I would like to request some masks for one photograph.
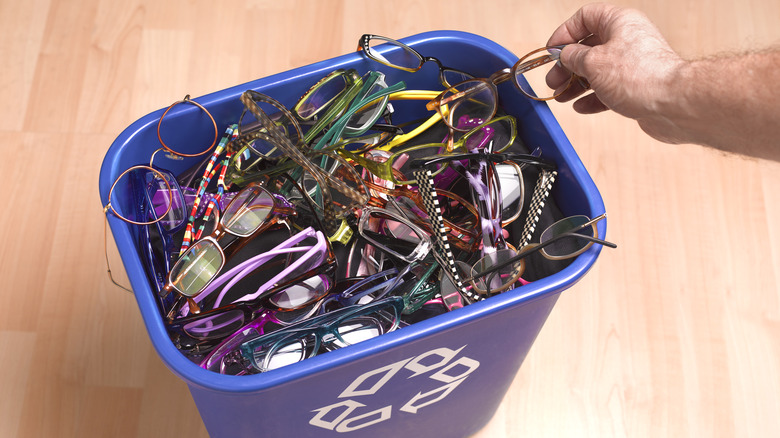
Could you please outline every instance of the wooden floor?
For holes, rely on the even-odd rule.
[[[543,45],[555,27],[579,7],[576,1],[237,1],[0,0],[0,138],[0,173],[7,182],[0,218],[0,368],[0,437],[117,437],[208,436],[185,384],[166,368],[151,346],[133,296],[114,287],[106,277],[102,241],[103,215],[97,187],[99,166],[111,141],[131,122],[188,94],[197,96],[354,50],[359,36],[368,32],[397,38],[439,28],[470,31],[495,40],[519,55]],[[780,164],[724,155],[698,146],[661,144],[645,136],[635,123],[612,114],[581,116],[565,104],[551,103],[552,109],[601,191],[609,216],[609,237],[620,248],[603,251],[592,272],[561,297],[495,416],[477,437],[767,437],[780,435]],[[759,47],[780,41],[780,4],[775,0],[723,1],[624,1],[643,10],[656,22],[674,48],[687,57]],[[117,271],[122,271],[116,253],[111,253]]]

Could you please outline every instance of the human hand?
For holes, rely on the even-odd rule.
[[[599,3],[584,6],[553,32],[547,45],[567,45],[560,53],[560,61],[564,68],[556,67],[548,77],[548,85],[555,89],[563,84],[570,76],[571,72],[587,79],[593,92],[574,102],[573,107],[577,112],[588,114],[610,109],[625,116],[638,120],[642,128],[651,135],[660,139],[664,136],[664,125],[659,108],[665,99],[669,98],[670,83],[676,71],[684,62],[671,48],[655,26],[640,11]],[[557,101],[571,101],[587,91],[575,82],[570,89],[558,96]]]

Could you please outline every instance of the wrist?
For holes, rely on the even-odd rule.
[[[668,121],[668,129],[667,138],[660,138],[670,143],[690,143],[720,147],[733,141],[741,135],[741,128],[736,122],[737,116],[744,108],[739,108],[738,101],[734,99],[733,88],[738,80],[739,71],[733,71],[725,60],[713,59],[697,59],[699,60],[684,61],[670,78],[668,98],[663,103],[661,112]]]
[[[644,92],[647,93],[644,113],[636,118],[641,128],[649,135],[663,142],[676,144],[690,142],[688,138],[692,124],[697,121],[691,108],[696,105],[692,88],[694,72],[692,70],[692,62],[677,57],[664,64],[663,69],[657,69],[652,81],[648,82]]]

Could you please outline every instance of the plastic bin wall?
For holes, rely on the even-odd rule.
[[[370,436],[374,438],[406,436],[462,437],[475,433],[490,420],[560,294],[584,276],[597,258],[601,246],[595,244],[561,272],[517,289],[364,342],[256,376],[224,376],[201,369],[180,354],[169,339],[135,247],[134,228],[109,214],[109,223],[133,289],[151,341],[166,366],[187,384],[211,436],[305,437]],[[530,100],[507,83],[499,85],[502,107],[518,119],[518,134],[525,143],[540,147],[544,156],[556,161],[560,171],[552,195],[564,215],[583,214],[593,218],[605,211],[599,192],[546,104]],[[408,89],[440,89],[436,64],[428,63],[417,74],[387,69],[357,53],[352,53],[243,84],[197,98],[214,115],[221,133],[241,112],[240,94],[249,88],[263,92],[290,106],[316,81],[336,68],[354,68],[361,72],[380,68],[387,76],[387,83],[404,80]],[[436,56],[446,65],[483,77],[514,64],[518,58],[508,50],[485,38],[463,32],[435,31],[402,39],[425,56]],[[159,147],[156,130],[162,108],[136,121],[120,134],[107,153],[100,174],[100,195],[105,206],[112,181],[130,165],[149,163],[150,154]],[[181,105],[179,111],[165,118],[169,130],[185,117],[188,128],[196,116],[206,118],[195,106]],[[194,151],[209,133],[186,130],[170,140],[182,145],[191,143]],[[165,167],[175,172],[182,171],[194,162],[166,160]],[[427,114],[423,102],[410,102],[408,111],[418,111],[420,116]],[[607,225],[599,223],[599,235],[604,237]]]

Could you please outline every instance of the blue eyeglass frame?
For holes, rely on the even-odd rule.
[[[258,363],[254,351],[265,344],[272,346],[268,351],[272,353],[276,352],[282,342],[297,339],[302,340],[309,337],[313,339],[314,343],[309,350],[309,354],[301,360],[316,356],[323,345],[323,340],[326,336],[331,335],[324,343],[331,344],[337,339],[347,345],[352,345],[345,341],[338,332],[338,325],[347,320],[390,309],[393,313],[393,321],[391,325],[383,334],[396,330],[400,325],[402,312],[404,308],[404,301],[402,297],[396,296],[391,296],[363,305],[355,305],[332,311],[273,332],[244,342],[239,347],[240,354],[247,363],[256,372],[262,372],[266,371],[264,367]]]

